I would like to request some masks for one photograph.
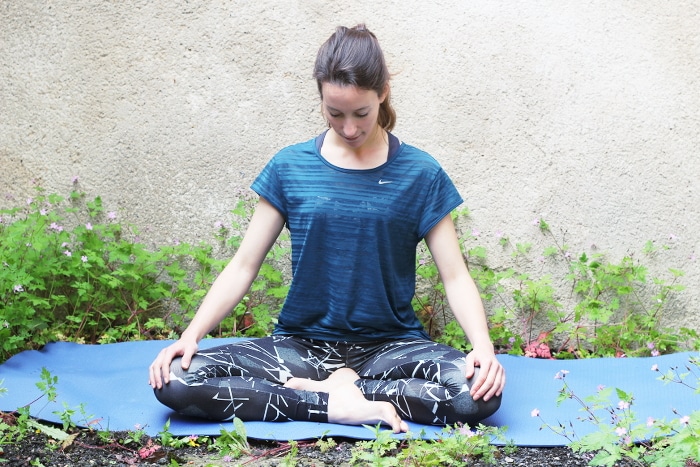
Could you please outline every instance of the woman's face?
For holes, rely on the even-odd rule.
[[[327,83],[322,83],[322,104],[323,112],[333,131],[349,146],[353,148],[360,148],[377,129],[378,114],[380,105],[384,100],[386,92],[380,97],[374,90],[367,90],[351,86],[343,86]]]

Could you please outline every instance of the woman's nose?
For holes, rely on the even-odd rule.
[[[351,136],[349,137],[355,136],[357,127],[353,120],[349,119],[345,122],[344,121],[343,130],[345,136]]]

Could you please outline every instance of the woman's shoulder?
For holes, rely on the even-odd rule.
[[[315,147],[314,143],[316,138],[315,137],[310,139],[285,146],[276,153],[279,155],[293,155],[303,153],[313,152]]]
[[[441,166],[438,160],[428,152],[418,147],[401,140],[399,151],[397,155],[401,155],[399,159],[404,163],[408,163],[408,162],[422,166],[425,170],[440,170]]]

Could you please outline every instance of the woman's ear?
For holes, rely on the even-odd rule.
[[[389,94],[390,90],[390,86],[388,82],[387,82],[384,87],[384,89],[382,93],[379,97],[380,104],[383,103]]]

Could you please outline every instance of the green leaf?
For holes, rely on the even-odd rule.
[[[40,431],[48,436],[53,439],[59,441],[64,441],[70,437],[69,434],[57,428],[49,426],[42,424],[35,420],[31,419],[27,421],[28,425]]]

